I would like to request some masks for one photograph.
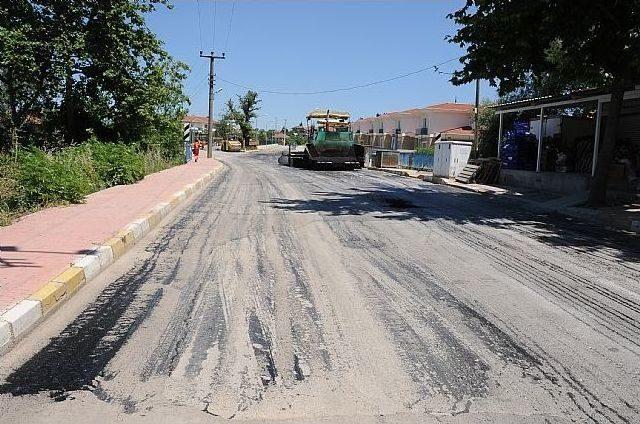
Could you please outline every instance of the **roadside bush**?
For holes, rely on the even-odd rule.
[[[142,179],[145,175],[144,160],[136,150],[135,146],[131,146],[122,144],[102,143],[93,140],[86,144],[93,161],[93,166],[104,187],[109,187],[117,185],[134,183]]]
[[[99,189],[98,180],[92,171],[89,163],[84,159],[76,158],[79,148],[72,148],[55,155],[45,153],[37,149],[30,149],[19,154],[16,192],[12,198],[13,208],[26,209],[36,206],[45,206],[62,202],[77,203],[82,202],[85,196]]]
[[[174,147],[180,143],[162,143],[142,145],[130,145],[100,142],[94,139],[82,145],[64,148],[50,154],[36,148],[21,150],[17,157],[0,154],[0,225],[8,225],[16,217],[43,207],[69,203],[82,203],[87,195],[101,189],[117,185],[134,183],[142,179],[145,175],[163,170],[181,163],[183,158],[179,150]]]
[[[17,183],[16,184],[17,166],[9,155],[4,155],[0,154],[0,226],[9,224],[13,215],[12,206],[12,199],[16,189]]]
[[[183,154],[167,158],[162,152],[162,147],[151,146],[141,155],[144,163],[144,171],[145,175],[161,171],[168,168],[178,165],[184,162]]]

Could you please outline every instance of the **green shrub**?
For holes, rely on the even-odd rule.
[[[145,175],[161,171],[163,170],[177,165],[183,163],[184,159],[182,155],[170,157],[163,156],[162,146],[149,146],[147,150],[142,155],[144,166]]]
[[[87,195],[98,190],[116,185],[134,183],[142,179],[145,175],[163,170],[181,163],[183,159],[180,150],[175,147],[181,147],[180,143],[160,142],[153,144],[130,145],[99,142],[93,139],[82,145],[64,148],[52,153],[46,153],[36,148],[20,151],[16,161],[14,156],[0,154],[0,225],[8,225],[16,217],[43,207],[59,204],[83,202]]]
[[[55,155],[47,154],[37,149],[31,149],[20,153],[18,160],[17,193],[13,196],[14,208],[25,209],[35,206],[44,206],[62,202],[79,203],[83,201],[85,196],[100,188],[95,185],[97,180],[91,172],[87,172],[86,163],[82,160],[78,160],[74,151],[65,151]]]
[[[18,172],[17,170],[17,166],[9,155],[4,155],[0,154],[0,226],[10,224],[14,212],[12,206],[17,185],[16,178]]]
[[[101,143],[96,141],[92,141],[86,144],[90,152],[93,162],[93,166],[102,182],[107,187],[124,184],[132,184],[142,179],[145,175],[144,160],[136,150],[135,146],[131,146],[122,144],[106,143]]]

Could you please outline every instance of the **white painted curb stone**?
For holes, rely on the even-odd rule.
[[[3,349],[2,348],[10,343],[12,338],[11,327],[9,323],[3,320],[0,320],[0,349]]]
[[[113,252],[110,246],[100,245],[94,251],[99,258],[101,270],[105,268],[112,264],[114,260],[113,256]]]
[[[141,238],[145,235],[150,231],[151,227],[148,220],[145,218],[140,218],[134,221],[133,220],[133,224],[138,225],[141,227]]]
[[[138,223],[134,221],[126,226],[123,231],[132,231],[134,235],[134,239],[136,242],[140,240],[143,236],[144,235],[142,226]]]
[[[78,258],[74,261],[73,265],[83,269],[85,277],[85,281],[89,281],[99,274],[101,270],[101,264],[100,259],[97,255],[92,254],[88,255],[85,255]]]
[[[41,303],[35,300],[26,299],[17,304],[2,315],[2,319],[6,321],[11,325],[13,332],[13,337],[17,338],[23,333],[29,330],[39,319],[42,316]]]

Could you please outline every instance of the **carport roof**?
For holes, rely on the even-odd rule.
[[[592,97],[609,94],[607,89],[601,88],[597,88],[595,89],[589,89],[579,90],[564,94],[538,97],[517,101],[498,104],[491,106],[493,108],[499,111],[504,110],[509,110],[537,106],[542,106],[551,103],[570,101],[580,102],[581,100],[590,101]]]

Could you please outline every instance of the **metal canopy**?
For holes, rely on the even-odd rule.
[[[490,106],[500,114],[504,113],[521,112],[527,110],[535,110],[543,107],[547,108],[552,107],[573,105],[596,101],[605,102],[609,102],[611,97],[610,93],[603,89],[592,89],[588,90],[583,90],[563,95],[553,96],[549,96],[534,98]],[[625,91],[624,98],[626,100],[640,97],[640,89]]]
[[[339,111],[334,111],[327,109],[315,109],[307,114],[307,119],[321,119],[325,118],[342,120],[351,118],[349,112]]]

